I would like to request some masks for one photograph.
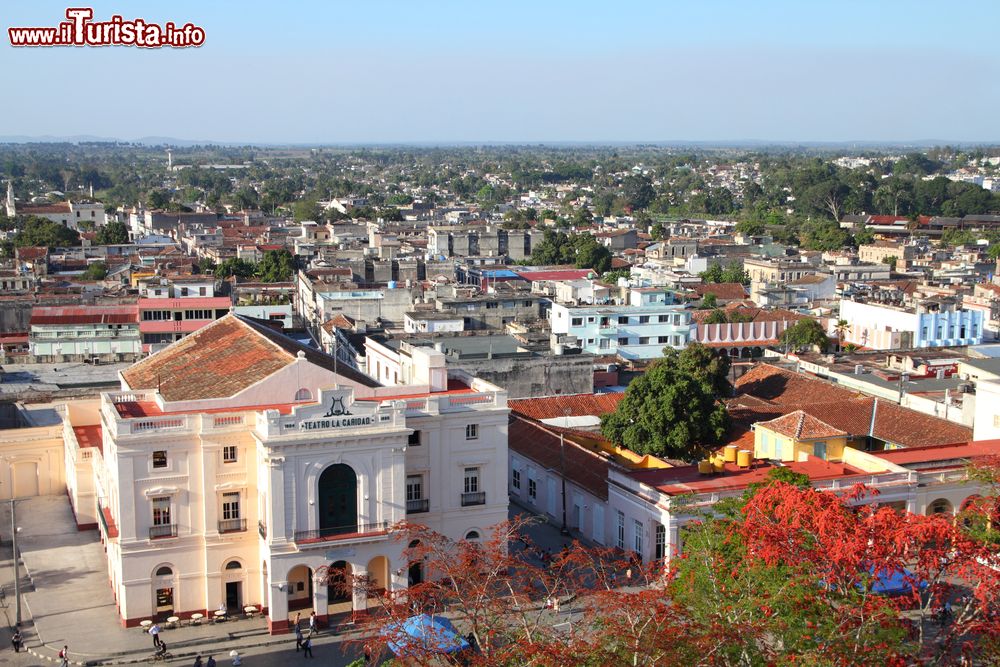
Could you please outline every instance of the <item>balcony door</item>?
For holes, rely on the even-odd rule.
[[[343,464],[335,464],[324,470],[319,479],[319,528],[322,535],[346,534],[357,531],[357,475],[350,466]]]

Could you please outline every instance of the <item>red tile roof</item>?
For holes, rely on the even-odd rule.
[[[737,397],[730,402],[731,408],[742,408],[738,413],[744,419],[748,408],[762,416],[772,410],[776,413],[769,418],[800,410],[850,435],[859,437],[871,435],[875,438],[907,447],[916,447],[966,442],[972,438],[972,430],[964,426],[902,407],[890,401],[873,398],[820,379],[767,364],[760,364],[739,378],[736,383]],[[751,396],[758,403],[746,402]]]
[[[541,424],[513,415],[508,428],[508,438],[509,448],[545,468],[554,471],[560,471],[560,440],[558,436]],[[567,481],[576,484],[601,500],[607,500],[607,480],[609,463],[605,458],[573,442],[571,436],[566,436],[565,441],[563,464]],[[527,490],[527,480],[522,478],[522,489]]]
[[[653,470],[635,471],[630,474],[631,477],[668,495],[681,495],[689,493],[707,493],[725,491],[735,491],[746,489],[749,485],[766,481],[769,473],[775,466],[763,460],[755,460],[751,468],[740,468],[730,463],[725,464],[723,473],[701,474],[695,465]],[[833,463],[809,456],[806,461],[793,461],[782,464],[794,472],[807,475],[811,480],[820,480],[862,474],[861,470],[839,463]]]
[[[576,417],[583,416],[601,416],[615,411],[619,402],[624,398],[624,393],[620,392],[598,394],[579,394],[530,399],[508,400],[508,407],[514,412],[532,419],[539,420],[568,416]]]
[[[68,324],[133,324],[138,322],[138,308],[134,305],[121,306],[51,307],[33,307],[29,325],[34,326]]]
[[[895,464],[902,465],[943,461],[965,460],[1000,455],[1000,440],[982,440],[944,445],[909,448],[878,452],[872,452],[873,455]]]
[[[848,435],[845,431],[836,428],[812,416],[801,410],[797,410],[781,417],[764,422],[759,422],[757,425],[772,431],[798,440],[805,439],[844,437]]]
[[[742,284],[738,283],[710,283],[706,284],[693,285],[692,288],[700,297],[709,294],[714,294],[718,300],[740,300],[745,299],[747,295],[746,290]]]

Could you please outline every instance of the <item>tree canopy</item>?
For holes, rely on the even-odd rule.
[[[728,424],[728,417],[722,399],[729,394],[729,359],[698,343],[692,343],[680,353],[670,347],[664,350],[664,356],[651,364],[643,375],[633,380],[615,412],[602,418],[601,431],[606,438],[641,454],[651,454],[690,461],[696,460],[711,446],[718,443],[724,434]]]
[[[817,320],[810,318],[804,318],[788,328],[781,335],[781,344],[795,351],[800,351],[814,347],[818,347],[823,353],[829,348],[829,340],[823,327]]]
[[[744,270],[741,263],[737,260],[733,260],[724,268],[720,263],[715,262],[708,266],[707,270],[701,273],[700,276],[705,283],[739,283],[747,286],[750,282],[749,274]]]
[[[117,221],[113,221],[98,229],[95,242],[99,245],[110,245],[125,244],[129,243],[129,233],[128,228],[123,222]]]
[[[593,269],[598,273],[607,272],[611,267],[612,254],[610,250],[596,241],[592,236],[583,234],[570,236],[565,233],[546,230],[542,242],[534,247],[530,261],[535,264],[544,265],[572,264],[579,268]]]
[[[262,281],[267,283],[284,282],[289,280],[295,269],[295,264],[294,259],[290,252],[283,248],[278,250],[270,250],[265,252],[260,263],[256,267],[255,275]]]

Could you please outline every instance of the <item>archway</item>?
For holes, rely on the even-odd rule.
[[[326,468],[320,476],[318,484],[319,516],[319,528],[321,536],[353,533],[357,531],[357,475],[350,466],[343,464],[335,464]]]
[[[368,561],[367,570],[371,585],[371,590],[376,593],[388,590],[389,574],[389,560],[384,556],[378,556]]]
[[[176,593],[175,572],[172,565],[164,564],[154,569],[152,578],[153,608],[153,614],[156,619],[163,620],[174,615],[176,600]]]
[[[288,607],[289,611],[299,610],[312,607],[313,601],[313,573],[312,569],[304,565],[298,565],[290,570],[287,577],[288,583],[287,596],[288,594]]]
[[[352,570],[351,565],[345,561],[341,560],[333,563],[329,566],[327,576],[327,593],[328,603],[332,604],[344,602],[352,600],[353,593]]]
[[[242,611],[244,604],[244,596],[243,583],[245,573],[240,560],[232,559],[224,564],[222,573],[223,595],[222,600],[229,615],[239,615]]]
[[[411,587],[421,584],[424,580],[424,564],[422,559],[410,560],[408,568],[408,586]],[[420,545],[419,540],[413,540],[408,546],[408,550],[416,550]]]
[[[946,499],[942,498],[934,501],[928,506],[926,514],[931,515],[942,514],[953,515],[953,505]]]

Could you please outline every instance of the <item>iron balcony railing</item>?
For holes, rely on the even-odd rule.
[[[258,521],[258,532],[261,539],[267,539],[267,528],[266,524],[262,521]]]
[[[218,529],[219,533],[243,532],[247,530],[247,524],[246,519],[240,518],[235,519],[227,519],[219,520],[218,525]]]
[[[150,539],[164,538],[169,537],[177,537],[177,524],[168,524],[166,525],[161,525],[151,526],[149,530],[149,535]]]
[[[389,523],[383,522],[360,524],[354,524],[343,526],[322,528],[317,530],[295,531],[295,542],[308,542],[340,540],[387,532]]]
[[[467,492],[461,494],[461,506],[484,505],[486,496],[485,492]]]
[[[406,510],[408,514],[421,513],[425,513],[429,511],[429,499],[412,499],[406,501]]]

